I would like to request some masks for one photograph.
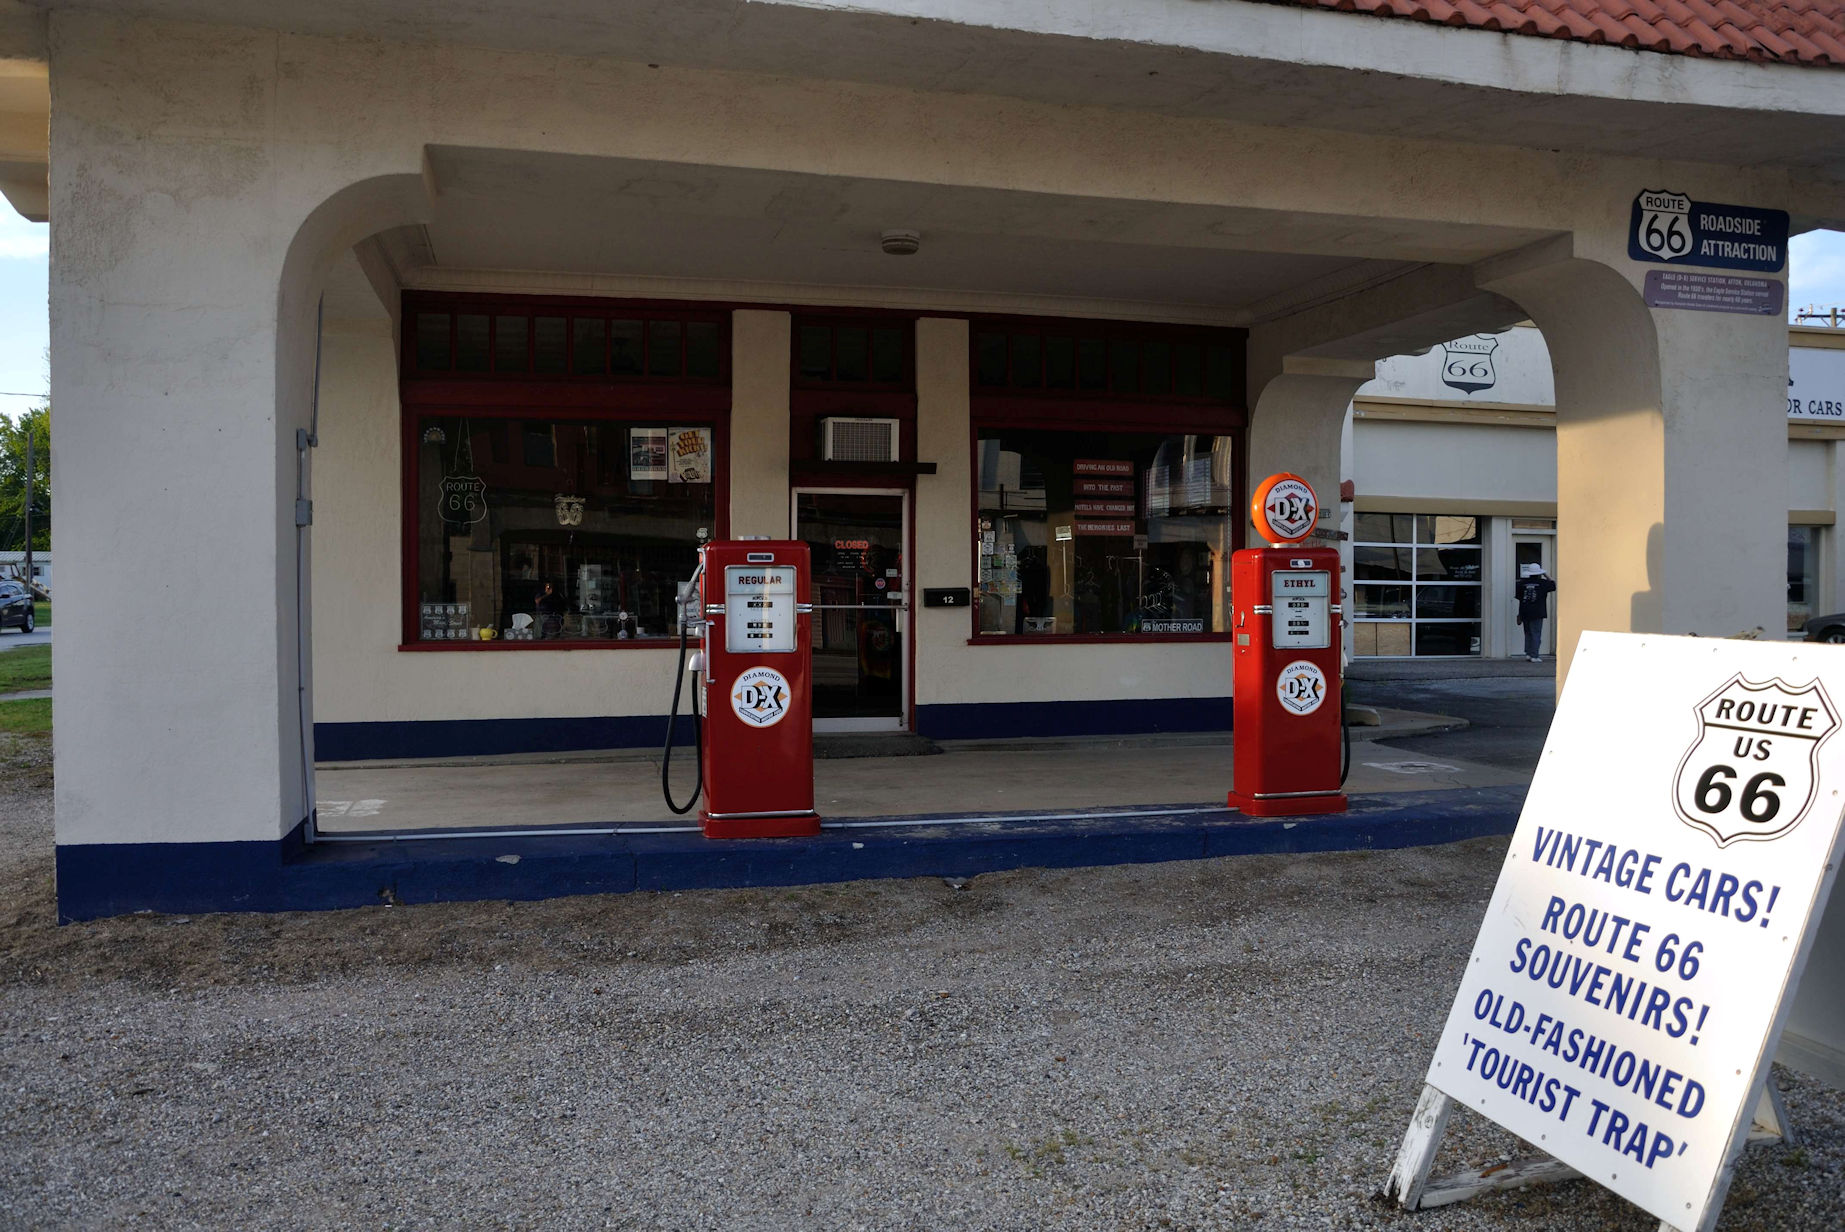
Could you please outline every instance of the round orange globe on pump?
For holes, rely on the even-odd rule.
[[[1317,524],[1319,505],[1316,494],[1306,480],[1292,473],[1280,472],[1269,476],[1258,485],[1252,497],[1251,518],[1258,535],[1275,547],[1299,542],[1312,534]]]

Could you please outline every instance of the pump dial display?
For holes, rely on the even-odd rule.
[[[795,610],[796,570],[790,566],[725,566],[725,647],[730,653],[791,653],[796,649]]]
[[[1272,617],[1272,646],[1276,648],[1321,649],[1330,646],[1330,573],[1323,570],[1300,571],[1278,570],[1271,575]]]

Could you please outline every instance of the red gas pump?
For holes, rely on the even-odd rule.
[[[694,670],[702,675],[703,717],[699,738],[703,833],[709,838],[810,836],[820,833],[820,820],[814,808],[812,702],[812,607],[808,599],[811,572],[809,546],[797,541],[744,540],[707,543],[701,550],[696,600],[702,617],[702,653]]]
[[[1347,808],[1342,772],[1343,704],[1339,553],[1335,549],[1297,547],[1315,528],[1320,507],[1311,487],[1300,477],[1284,473],[1271,476],[1256,489],[1251,512],[1258,533],[1274,546],[1236,551],[1232,560],[1234,647],[1234,787],[1228,797],[1229,806],[1251,816],[1280,816],[1342,812]]]

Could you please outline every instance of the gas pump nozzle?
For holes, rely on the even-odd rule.
[[[702,547],[699,564],[678,598],[679,658],[662,757],[661,783],[665,804],[674,815],[684,815],[697,804],[703,789],[703,745],[700,701],[702,681],[694,680],[692,701],[695,764],[698,776],[693,793],[683,806],[674,802],[669,776],[682,688],[687,673],[699,678],[705,670],[705,658],[702,650],[693,653],[688,662],[689,638],[695,627],[701,635],[707,624],[702,612],[701,583],[704,570]],[[696,615],[688,618],[688,605]]]

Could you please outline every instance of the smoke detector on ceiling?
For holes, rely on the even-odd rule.
[[[881,249],[887,255],[902,256],[913,255],[919,250],[921,237],[917,231],[897,229],[884,231],[881,236]]]

